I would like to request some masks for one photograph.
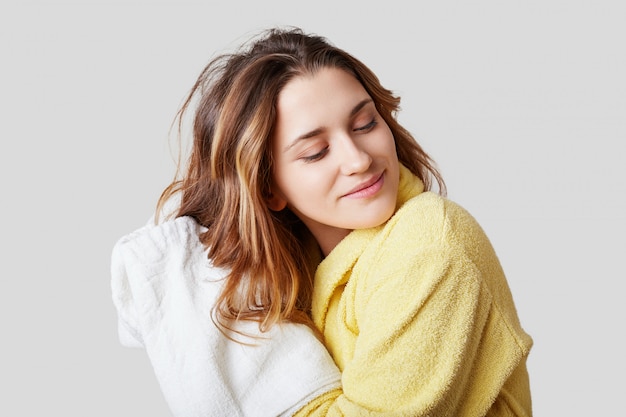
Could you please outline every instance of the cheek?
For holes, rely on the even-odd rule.
[[[274,175],[274,185],[276,189],[276,193],[289,202],[298,196],[299,193],[307,179],[307,178],[300,173],[298,169],[295,169],[290,165],[280,167]]]
[[[388,129],[386,132],[382,133],[380,137],[375,141],[376,150],[379,154],[384,155],[388,157],[395,155],[397,159],[397,154],[395,141],[391,133]]]
[[[290,205],[301,209],[304,206],[308,206],[313,202],[317,201],[329,192],[329,179],[323,175],[323,170],[319,169],[313,169],[308,167],[301,167],[284,171],[279,183],[278,184],[283,195]]]
[[[389,133],[387,144],[388,148],[388,152],[394,156],[397,161],[397,149],[395,139],[392,134],[390,130]]]

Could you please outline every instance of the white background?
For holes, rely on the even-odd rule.
[[[230,49],[256,31],[272,25],[296,25],[325,36],[364,61],[378,74],[384,85],[403,96],[401,120],[438,162],[447,181],[450,197],[470,210],[488,232],[506,270],[522,323],[536,341],[529,360],[535,416],[617,415],[622,412],[625,368],[623,281],[626,277],[626,171],[623,157],[626,134],[626,10],[621,1],[485,1],[460,2],[220,1],[4,1],[0,7],[0,49],[1,219],[0,314],[2,337],[0,347],[1,416],[169,416],[144,351],[120,347],[116,332],[116,314],[110,298],[109,267],[111,249],[117,238],[143,224],[174,172],[169,127],[176,111],[201,69],[213,54]]]

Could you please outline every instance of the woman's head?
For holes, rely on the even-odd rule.
[[[286,85],[279,95],[277,105],[277,118],[272,136],[273,180],[270,207],[275,210],[287,208],[296,214],[313,235],[324,253],[328,254],[351,230],[374,227],[386,222],[394,213],[398,197],[399,164],[392,132],[380,115],[371,97],[356,78],[345,70],[325,67],[312,74],[295,78]]]
[[[193,124],[193,144],[185,173],[164,192],[161,203],[177,190],[182,192],[181,206],[178,215],[191,215],[209,229],[201,238],[210,248],[209,254],[215,264],[230,268],[232,272],[217,312],[225,317],[262,315],[268,325],[282,318],[294,319],[294,312],[307,309],[311,284],[307,253],[303,247],[308,232],[291,210],[278,210],[276,196],[283,191],[274,179],[275,141],[281,93],[290,89],[296,81],[315,78],[330,69],[342,71],[371,101],[364,105],[368,115],[377,114],[380,126],[385,126],[397,154],[398,160],[424,181],[428,190],[434,177],[442,189],[443,183],[432,162],[407,131],[398,124],[395,118],[400,100],[382,86],[374,73],[358,60],[319,36],[306,34],[296,28],[268,30],[235,53],[218,56],[202,72],[178,116],[181,121],[193,102],[196,107]]]

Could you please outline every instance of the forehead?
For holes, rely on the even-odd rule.
[[[308,121],[326,124],[325,119],[336,117],[343,117],[358,103],[369,96],[365,89],[353,75],[343,70],[335,68],[324,68],[312,74],[298,76],[289,81],[279,94],[277,102],[277,125],[291,125]]]
[[[366,94],[365,90],[361,84],[354,75],[342,69],[331,67],[324,67],[314,72],[301,75],[292,78],[283,88],[278,97],[279,104],[282,102],[289,104],[300,102],[304,100],[323,99],[328,93],[333,98],[337,98],[337,94],[361,93]]]

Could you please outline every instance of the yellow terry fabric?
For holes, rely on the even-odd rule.
[[[397,213],[385,224],[376,228],[352,231],[320,264],[316,273],[313,300],[313,320],[324,335],[327,348],[342,372],[343,390],[316,400],[298,412],[297,416],[531,416],[531,397],[525,362],[533,341],[521,327],[510,291],[498,259],[487,237],[471,215],[454,203],[431,192],[424,192],[422,183],[402,166]]]

